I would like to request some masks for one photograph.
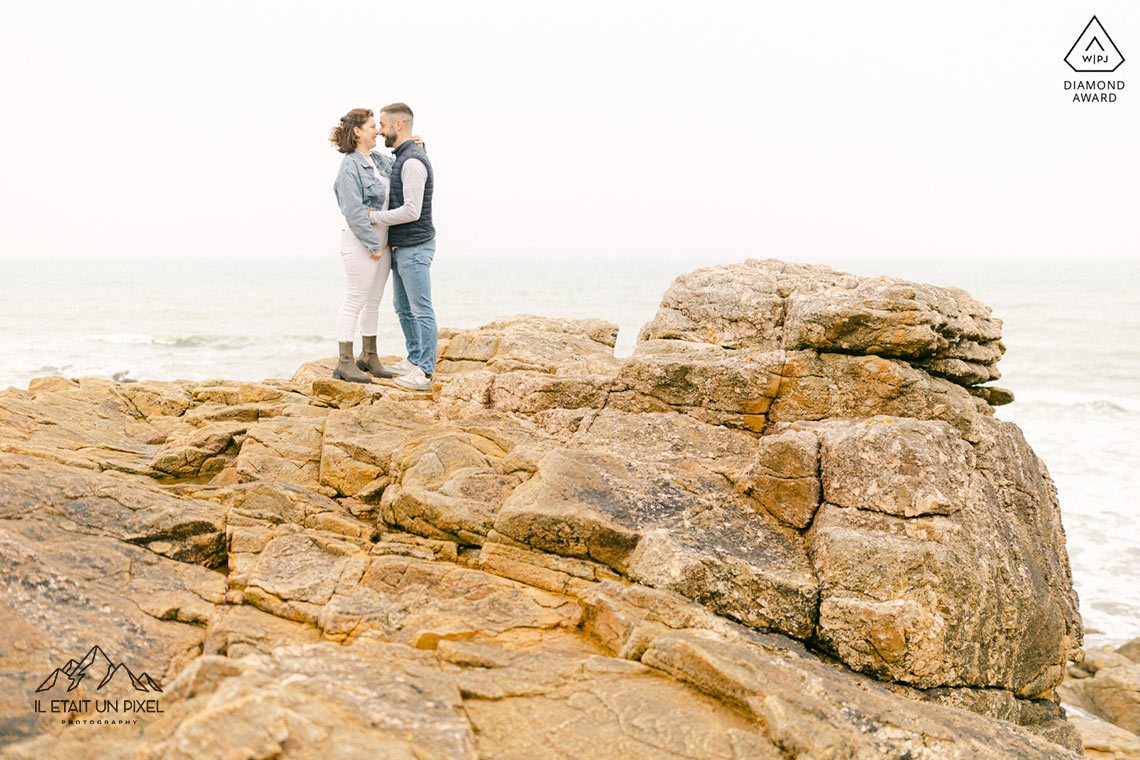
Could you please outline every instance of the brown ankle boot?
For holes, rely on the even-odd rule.
[[[338,364],[331,374],[334,378],[347,381],[362,383],[372,383],[371,377],[358,369],[353,360],[353,341],[338,342],[339,350],[339,357]]]
[[[356,366],[360,369],[380,378],[390,378],[394,377],[396,373],[383,366],[379,358],[376,350],[377,336],[362,336],[363,344],[362,354],[356,359]]]

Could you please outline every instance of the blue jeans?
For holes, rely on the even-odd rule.
[[[431,299],[430,267],[435,251],[435,239],[423,243],[392,248],[391,267],[393,290],[393,304],[405,337],[408,360],[429,376],[433,375],[437,357],[438,331]]]

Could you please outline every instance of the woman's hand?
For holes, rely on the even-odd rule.
[[[413,135],[411,139],[422,149],[424,148],[424,144],[421,137],[418,135]]]

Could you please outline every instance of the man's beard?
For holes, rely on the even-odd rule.
[[[393,147],[396,141],[397,135],[393,133],[394,134],[384,134],[384,142],[385,146],[390,148]]]

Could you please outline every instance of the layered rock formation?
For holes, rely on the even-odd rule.
[[[848,275],[823,267],[755,260],[678,277],[628,359],[613,357],[617,326],[601,321],[519,317],[467,331],[443,330],[434,393],[411,394],[388,382],[364,386],[331,380],[332,359],[306,364],[289,380],[119,383],[91,378],[43,378],[0,394],[0,553],[3,557],[1,757],[373,757],[1010,758],[1077,757],[1081,740],[1056,701],[1067,660],[1080,656],[1082,635],[1053,482],[1017,427],[992,415],[1012,395],[989,385],[1001,354],[1000,321],[962,290]],[[30,707],[43,676],[96,643],[160,681],[162,712],[123,726],[62,725]]]

